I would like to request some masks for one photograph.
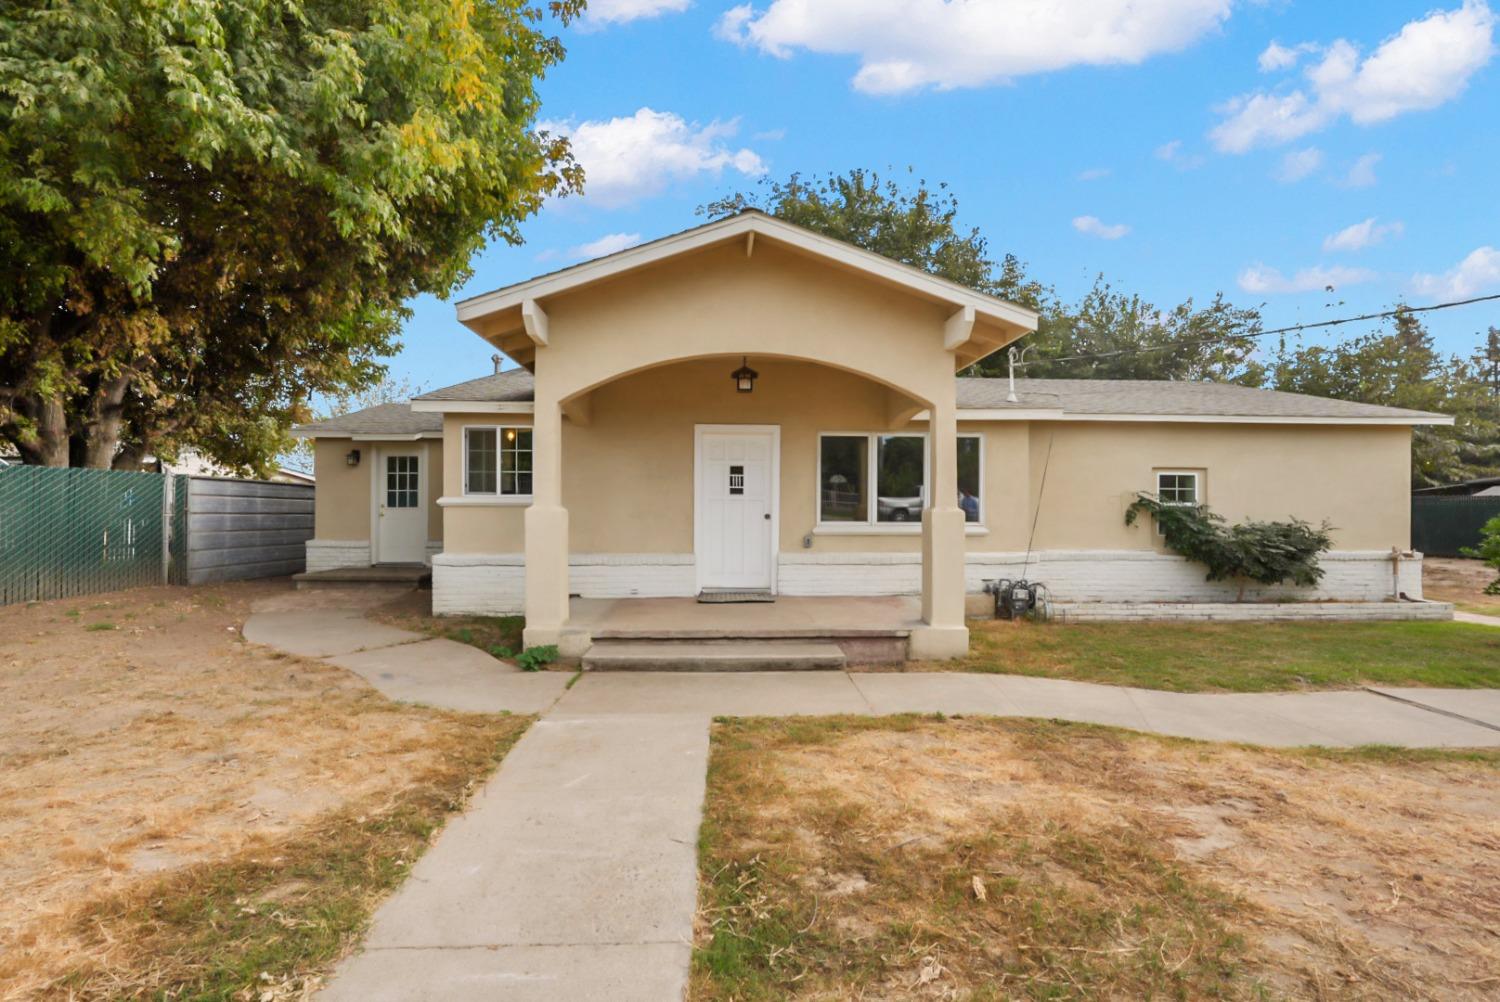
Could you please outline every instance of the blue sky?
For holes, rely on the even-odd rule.
[[[1415,305],[1500,291],[1500,70],[1494,38],[1500,11],[1479,0],[1424,3],[1232,2],[1228,0],[968,0],[760,0],[753,8],[719,0],[595,0],[583,22],[564,30],[568,58],[542,85],[544,119],[569,134],[591,180],[583,197],[554,202],[523,226],[524,247],[492,246],[474,260],[474,278],[454,298],[502,286],[633,241],[652,239],[696,224],[695,207],[768,176],[888,167],[952,185],[965,223],[981,228],[996,255],[1011,251],[1070,299],[1086,291],[1096,273],[1163,306],[1224,291],[1239,305],[1262,305],[1267,324],[1277,326],[1383,309],[1403,298]],[[418,299],[391,373],[430,389],[489,371],[490,348],[455,322],[452,302]],[[1487,325],[1500,325],[1500,302],[1428,315],[1443,349],[1468,352]],[[1343,328],[1312,340],[1336,340],[1368,329]]]

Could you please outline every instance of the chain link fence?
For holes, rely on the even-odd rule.
[[[207,583],[296,573],[305,567],[304,543],[313,534],[313,488],[302,485],[120,471],[0,465],[0,605],[64,598],[140,586]]]
[[[1450,495],[1413,495],[1411,529],[1413,548],[1427,555],[1452,557],[1461,556],[1464,548],[1477,547],[1481,540],[1481,527],[1490,519],[1500,515],[1500,498],[1494,497]]]
[[[171,479],[158,474],[23,466],[0,467],[0,604],[61,598],[125,588],[168,583]]]

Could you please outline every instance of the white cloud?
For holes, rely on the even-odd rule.
[[[1374,216],[1349,226],[1325,238],[1322,245],[1325,253],[1358,251],[1380,244],[1389,236],[1399,236],[1404,230],[1403,224],[1398,221],[1387,224],[1378,224]]]
[[[701,127],[675,114],[642,108],[631,116],[598,121],[539,123],[539,129],[569,137],[573,153],[585,171],[584,197],[605,207],[618,207],[659,193],[673,182],[687,181],[704,174],[718,176],[728,168],[750,177],[765,173],[766,165],[757,153],[748,148],[733,149],[724,142],[737,131],[737,122],[713,122]]]
[[[1072,223],[1074,229],[1081,233],[1097,237],[1106,240],[1116,240],[1122,238],[1130,232],[1130,227],[1124,224],[1105,224],[1097,216],[1085,215],[1073,218]]]
[[[641,233],[622,233],[607,234],[593,241],[576,246],[569,250],[569,256],[575,259],[591,259],[606,256],[634,246],[641,242]]]
[[[677,13],[686,10],[691,4],[691,0],[589,0],[582,24],[586,26],[593,25],[597,26],[626,23],[635,20],[653,18],[668,13]]]
[[[1097,167],[1084,170],[1077,175],[1077,179],[1081,181],[1095,181],[1110,176],[1112,169],[1107,167]]]
[[[1369,153],[1358,158],[1340,183],[1345,187],[1352,188],[1370,187],[1376,184],[1375,168],[1382,158],[1381,154],[1375,153]]]
[[[1388,120],[1404,113],[1435,108],[1461,95],[1471,76],[1490,61],[1495,49],[1492,37],[1495,17],[1484,0],[1465,0],[1461,7],[1450,11],[1438,11],[1408,23],[1362,60],[1356,45],[1342,38],[1321,50],[1322,56],[1303,71],[1307,86],[1281,92],[1260,91],[1236,97],[1218,107],[1224,118],[1208,135],[1220,152],[1242,153],[1256,147],[1286,143],[1326,127],[1344,117],[1362,126]],[[1265,70],[1269,49],[1261,55],[1261,68]],[[1283,59],[1279,52],[1270,61]]]
[[[1324,290],[1330,287],[1336,288],[1371,281],[1378,277],[1372,270],[1340,266],[1303,268],[1288,278],[1278,269],[1261,264],[1256,264],[1244,270],[1238,277],[1238,284],[1243,291],[1258,294],[1290,294]]]
[[[1295,183],[1305,178],[1318,170],[1324,162],[1324,156],[1321,150],[1315,147],[1311,147],[1285,154],[1276,173],[1276,178],[1284,183]]]
[[[1309,49],[1305,44],[1290,48],[1283,46],[1273,40],[1260,55],[1257,60],[1259,68],[1262,72],[1272,72],[1288,69],[1295,65],[1303,53]]]
[[[1154,154],[1158,159],[1171,164],[1184,171],[1196,169],[1204,164],[1205,158],[1200,154],[1184,154],[1182,150],[1182,141],[1174,139],[1156,148]]]
[[[1231,0],[970,0],[772,0],[763,10],[746,3],[727,10],[715,26],[715,36],[785,59],[798,49],[821,53],[855,55],[861,63],[852,83],[860,91],[885,94],[929,88],[975,87],[1003,82],[1015,77],[1081,65],[1137,64],[1155,55],[1185,48],[1221,25],[1230,16]]]
[[[1500,251],[1492,246],[1482,246],[1473,251],[1453,268],[1440,275],[1423,273],[1413,276],[1412,285],[1417,294],[1441,300],[1469,298],[1500,288]]]

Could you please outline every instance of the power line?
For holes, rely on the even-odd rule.
[[[1244,334],[1173,342],[1161,345],[1139,346],[1111,351],[1050,358],[1040,358],[1027,362],[1018,362],[1015,368],[1025,368],[1034,365],[1106,358],[1152,351],[1173,350],[1190,346],[1250,340],[1277,334],[1283,334],[1410,314],[1430,312],[1500,299],[1500,293],[1419,307],[1402,307],[1380,312],[1338,319],[1305,323]]]

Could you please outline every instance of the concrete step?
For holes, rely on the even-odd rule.
[[[599,640],[583,656],[582,667],[590,671],[759,671],[836,670],[845,667],[846,657],[842,649],[835,643],[783,640],[665,641]]]

